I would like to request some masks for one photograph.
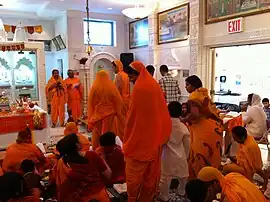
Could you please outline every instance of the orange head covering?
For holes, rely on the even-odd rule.
[[[116,65],[116,68],[117,72],[122,72],[123,70],[123,65],[121,61],[120,60],[116,60],[112,62]]]
[[[211,167],[206,167],[202,168],[198,175],[199,179],[206,182],[214,180],[218,180],[222,189],[222,194],[229,200],[227,201],[240,202],[266,202],[266,200],[261,192],[256,186],[256,185],[249,181],[247,178],[240,174],[236,173],[231,173],[227,175],[224,177],[221,173],[220,171],[215,168]]]
[[[32,133],[30,129],[31,128],[26,127],[28,128],[26,128],[18,133],[17,139],[16,141],[18,144],[23,143],[32,143]]]
[[[159,85],[152,77],[148,72],[143,64],[138,61],[136,61],[132,63],[131,62],[130,67],[134,69],[140,73],[137,79],[132,93],[130,106],[129,111],[127,117],[127,124],[125,128],[124,143],[123,148],[125,155],[129,157],[137,160],[146,161],[154,159],[160,146],[166,142],[170,135],[172,126],[171,120],[163,93]]]
[[[111,81],[107,72],[103,70],[101,70],[96,74],[96,78],[93,84],[89,93],[88,106],[88,115],[89,119],[88,120],[89,124],[100,120],[112,114],[116,113],[116,114],[121,112],[122,106],[122,99],[116,87],[113,82],[114,81]]]
[[[67,135],[73,134],[77,134],[78,133],[78,129],[76,123],[74,122],[71,122],[67,123],[67,124],[65,128],[64,133],[65,137]]]

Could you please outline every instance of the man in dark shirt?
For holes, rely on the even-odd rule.
[[[270,120],[270,112],[269,99],[268,98],[264,98],[262,101],[262,102],[264,106],[264,110],[266,114],[267,118],[267,120]]]

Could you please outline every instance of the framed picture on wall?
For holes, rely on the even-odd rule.
[[[149,42],[149,34],[148,30],[149,28],[148,21],[148,17],[135,21],[129,23],[129,48],[132,49],[148,46]]]
[[[206,24],[208,24],[227,20],[239,17],[244,17],[246,16],[258,14],[270,11],[270,0],[226,0],[228,1],[220,0],[205,0],[205,14]]]
[[[158,44],[170,43],[185,40],[188,38],[189,32],[189,3],[158,13],[158,27],[157,25],[158,31]]]

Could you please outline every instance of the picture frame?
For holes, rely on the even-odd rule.
[[[208,24],[215,23],[232,19],[240,17],[244,17],[263,13],[268,12],[270,12],[270,0],[259,1],[253,0],[241,0],[243,1],[237,0],[233,0],[225,2],[225,3],[220,0],[212,1],[214,0],[206,0],[204,1],[205,11],[205,24]],[[222,7],[219,5],[223,5]]]
[[[149,24],[148,17],[146,17],[129,23],[129,49],[134,49],[138,48],[147,47],[149,44],[149,33],[148,28],[149,30]]]
[[[158,13],[157,17],[158,23],[157,21],[158,44],[161,45],[159,44],[171,43],[180,41],[187,40],[189,35],[189,28],[190,10],[189,3],[186,3],[168,10],[163,11],[159,13]]]

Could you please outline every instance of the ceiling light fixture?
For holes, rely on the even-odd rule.
[[[123,10],[122,13],[129,18],[134,19],[139,19],[149,16],[152,12],[153,10],[150,8],[146,7],[142,7],[139,5],[135,5],[135,7],[129,8]]]
[[[108,8],[108,10],[112,10],[112,8]]]

